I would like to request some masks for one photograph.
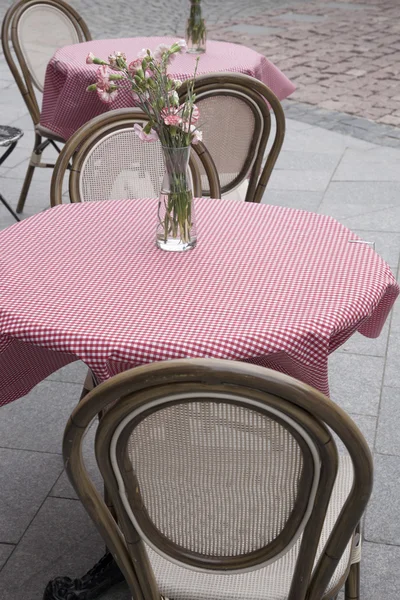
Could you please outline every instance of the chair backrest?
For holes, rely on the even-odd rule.
[[[62,46],[86,41],[91,39],[90,33],[84,21],[70,5],[62,0],[17,0],[8,10],[3,21],[2,30],[2,45],[5,57],[28,108],[35,124],[39,123],[40,117],[40,111],[34,90],[43,91],[46,68],[55,51]]]
[[[165,170],[160,142],[142,142],[133,130],[133,125],[137,123],[142,125],[147,123],[148,117],[138,109],[129,108],[113,110],[96,117],[81,127],[68,141],[59,156],[54,169],[51,187],[51,206],[62,204],[62,187],[66,170],[70,167],[69,192],[71,202],[92,201],[108,199],[128,199],[152,197],[158,197]],[[203,144],[192,146],[192,156],[195,152],[204,170],[214,197],[219,198],[220,194],[218,175],[212,160]],[[190,166],[194,195],[201,196],[200,173],[191,155]]]
[[[260,202],[283,143],[285,131],[285,118],[280,102],[270,89],[261,82],[246,75],[228,72],[205,75],[196,78],[194,90],[200,113],[198,127],[203,131],[203,139],[213,159],[218,171],[221,184],[221,192],[225,194],[239,185],[248,177],[248,188],[245,201]],[[272,128],[271,112],[274,117],[275,125],[274,139],[264,163],[265,153]],[[179,96],[184,99],[187,89],[187,82],[183,82]],[[208,196],[209,190],[203,185],[203,194]]]
[[[157,585],[146,551],[146,546],[173,563],[195,570],[210,573],[240,573],[265,566],[287,553],[297,541],[300,545],[288,599],[321,598],[360,519],[372,489],[372,458],[364,438],[347,415],[322,394],[295,379],[268,369],[233,361],[201,359],[167,361],[136,368],[116,376],[90,392],[74,411],[65,432],[63,448],[67,472],[77,492],[117,560],[134,593],[139,589],[144,600],[160,600]],[[331,429],[340,437],[349,452],[354,470],[354,483],[315,567],[318,545],[338,468],[338,455]],[[123,540],[116,525],[90,481],[82,460],[82,438],[93,417],[105,407],[109,407],[99,425],[95,445],[97,461],[115,509]]]

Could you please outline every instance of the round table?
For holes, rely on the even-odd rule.
[[[108,110],[132,106],[132,97],[129,89],[120,92],[114,102],[108,105],[103,103],[95,93],[87,93],[86,88],[95,81],[98,65],[86,65],[86,56],[90,52],[106,60],[112,51],[124,51],[129,61],[135,59],[139,51],[144,48],[154,49],[159,43],[171,44],[178,38],[160,37],[139,37],[135,38],[98,40],[67,46],[57,50],[47,67],[44,89],[40,124],[66,140],[81,126],[94,117]],[[200,56],[197,73],[200,75],[215,72],[231,71],[245,74],[257,78],[269,87],[281,101],[295,91],[295,87],[282,72],[262,55],[244,46],[225,42],[208,41],[206,53]],[[197,56],[192,54],[178,54],[170,66],[170,73],[177,79],[184,80],[193,76]]]
[[[0,405],[18,398],[55,370],[77,359],[83,360],[100,382],[129,367],[154,361],[188,357],[210,357],[248,361],[285,372],[328,393],[327,356],[357,330],[369,337],[377,337],[399,292],[399,288],[388,266],[368,245],[350,242],[358,237],[331,217],[282,207],[196,198],[198,243],[195,249],[184,253],[163,252],[155,246],[157,200],[141,199],[59,205],[0,232],[1,281],[0,286]]]

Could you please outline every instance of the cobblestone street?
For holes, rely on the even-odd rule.
[[[233,20],[221,28],[215,26],[212,30],[213,37],[233,41],[239,32],[243,43],[253,47],[263,53],[292,79],[299,87],[290,100],[307,103],[318,107],[361,117],[383,124],[400,126],[400,6],[397,0],[355,0],[351,2],[322,0],[297,3],[289,8],[280,7],[270,8],[256,15]]]

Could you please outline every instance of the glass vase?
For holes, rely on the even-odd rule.
[[[197,54],[206,52],[206,31],[205,22],[202,17],[201,0],[191,0],[190,16],[187,22],[186,34],[187,52]]]
[[[158,204],[158,218],[156,236],[156,244],[160,249],[168,251],[186,251],[195,247],[197,240],[194,212],[191,179],[189,171],[190,146],[178,148],[162,147],[165,166],[165,173],[162,183]]]

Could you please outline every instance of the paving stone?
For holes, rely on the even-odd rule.
[[[392,387],[400,387],[400,328],[395,321],[392,325],[389,340],[384,380],[384,385]]]
[[[75,383],[80,384],[82,387],[88,370],[87,366],[81,361],[76,361],[62,368],[50,375],[47,379],[49,380],[70,383]]]
[[[0,543],[18,543],[21,537],[48,494],[56,478],[60,475],[63,466],[60,456],[39,452],[31,452],[19,450],[0,448]]]
[[[400,548],[396,546],[371,543],[364,541],[362,547],[361,578],[361,596],[362,600],[398,600],[399,594],[399,589],[398,570],[397,566],[400,562]]]
[[[361,355],[376,356],[385,357],[388,340],[390,319],[388,319],[385,324],[379,338],[368,338],[357,332],[343,345],[337,350],[340,352]]]
[[[362,355],[348,354],[341,352],[335,352],[329,356],[329,368],[328,368],[331,399],[348,412],[362,415],[377,416],[379,408],[380,396],[380,390],[382,381],[384,365],[384,359],[380,357]]]
[[[0,574],[0,597],[6,600],[30,600],[42,598],[43,592],[47,582],[57,576],[81,576],[99,559],[104,552],[104,543],[97,532],[93,524],[79,501],[55,498],[48,498],[29,527],[18,547],[10,558]]]
[[[373,149],[366,153],[353,149],[346,149],[346,150],[333,177],[333,181],[400,181],[400,171],[399,167],[400,151],[393,149],[391,158],[388,152],[385,160],[380,160],[377,152]]]
[[[396,231],[397,221],[392,221],[389,228],[382,227],[382,214],[385,209],[394,209],[400,205],[400,182],[337,182],[330,183],[320,207],[319,212],[330,215],[349,226],[348,223],[352,223],[351,228],[366,231]]]
[[[375,454],[374,459],[374,483],[373,492],[366,513],[364,534],[366,539],[372,542],[400,545],[400,456],[391,456],[379,454]]]
[[[321,203],[323,195],[321,192],[300,191],[284,190],[272,190],[267,188],[262,201],[263,203],[281,206],[314,212],[318,210],[318,208]]]
[[[376,441],[376,451],[382,454],[396,455],[400,456],[400,438],[399,434],[400,428],[400,413],[399,409],[400,395],[400,387],[396,388],[388,387],[383,387],[380,411],[378,422]]]
[[[8,544],[0,543],[0,571],[11,554],[15,547],[16,546],[12,544]]]
[[[303,169],[309,171],[330,171],[332,174],[340,160],[341,156],[341,152],[336,153],[334,154],[293,151],[288,151],[283,148],[280,154],[274,169],[298,170]]]
[[[1,408],[0,431],[0,446],[10,448],[39,451],[60,454],[62,450],[61,448],[63,432],[68,419],[80,396],[82,385],[69,383],[63,383],[46,380],[39,384],[26,396]]]
[[[331,171],[299,170],[276,169],[273,172],[269,181],[268,186],[271,190],[279,189],[277,190],[312,191],[324,191],[328,186],[331,176]]]

